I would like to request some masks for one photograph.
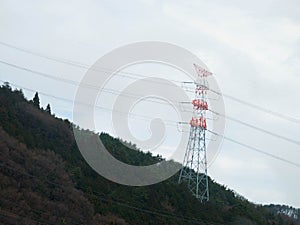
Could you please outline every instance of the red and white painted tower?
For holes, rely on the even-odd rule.
[[[188,186],[190,190],[193,194],[197,198],[202,202],[209,201],[209,192],[207,170],[206,145],[206,131],[207,127],[206,116],[206,112],[208,109],[207,97],[208,83],[206,79],[208,75],[209,76],[213,74],[206,70],[195,64],[194,65],[197,72],[197,78],[195,82],[196,87],[195,90],[195,97],[192,102],[193,106],[193,115],[190,121],[190,132],[189,139],[179,179],[179,183],[186,181]]]

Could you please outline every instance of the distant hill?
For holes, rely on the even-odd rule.
[[[264,207],[266,208],[272,212],[272,213],[277,214],[285,215],[286,216],[292,218],[298,222],[299,224],[300,222],[300,209],[297,209],[290,206],[282,205],[277,205],[271,204]]]
[[[205,225],[218,224],[231,224],[235,225],[244,224],[271,224],[275,225],[300,224],[294,213],[284,213],[280,207],[255,205],[226,187],[218,184],[209,178],[209,183],[211,194],[211,199],[207,204],[202,204],[192,196],[184,184],[177,185],[178,174],[161,183],[144,187],[129,187],[117,184],[105,179],[92,170],[83,159],[76,145],[72,132],[72,123],[67,120],[60,119],[50,114],[49,106],[46,110],[41,109],[37,101],[29,101],[24,98],[22,91],[13,89],[7,83],[0,88],[0,182],[0,224],[60,224],[64,225],[79,224],[127,224],[131,225],[140,224],[156,225],[161,224],[201,224]],[[163,160],[160,156],[154,156],[150,153],[144,153],[138,149],[133,150],[124,146],[121,140],[112,137],[107,134],[103,133],[99,137],[113,156],[124,162],[134,165],[148,165]]]

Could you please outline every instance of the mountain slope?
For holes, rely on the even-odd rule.
[[[297,224],[294,220],[274,213],[262,206],[252,204],[245,199],[236,195],[233,191],[210,180],[211,201],[203,205],[191,195],[184,184],[177,185],[178,174],[161,183],[145,187],[128,187],[108,181],[93,171],[83,159],[77,147],[72,134],[72,125],[69,121],[56,118],[25,99],[21,91],[12,89],[7,85],[0,87],[0,141],[1,159],[0,166],[1,186],[0,217],[8,219],[2,224],[35,224],[34,221],[39,221],[43,224],[196,224]],[[149,153],[145,154],[137,149],[133,150],[124,146],[121,141],[106,134],[101,134],[100,138],[112,155],[124,162],[136,165],[148,165],[163,160],[158,156],[154,157]]]
[[[0,224],[36,224],[36,222],[44,224],[71,224],[75,223],[80,224],[96,224],[109,221],[109,218],[102,217],[98,214],[95,214],[93,206],[83,193],[76,188],[65,168],[65,162],[57,155],[53,151],[35,150],[30,149],[13,138],[7,135],[7,133],[0,129],[0,145],[1,153],[0,157],[1,161],[0,167],[1,193],[0,191],[1,206],[0,215],[2,218]]]

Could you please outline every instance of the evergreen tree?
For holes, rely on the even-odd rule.
[[[8,90],[11,90],[11,86],[10,86],[9,82],[4,82],[4,83],[3,87]]]
[[[51,109],[50,104],[48,104],[45,110],[47,113],[51,114]]]
[[[40,108],[40,100],[38,94],[38,92],[36,92],[34,97],[33,100],[33,105],[34,105],[39,108]]]

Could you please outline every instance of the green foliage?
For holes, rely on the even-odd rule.
[[[44,111],[37,107],[39,100],[37,95],[36,105],[30,104],[24,97],[22,91],[12,90],[8,83],[0,87],[0,117],[1,121],[0,138],[1,162],[9,162],[11,166],[32,175],[32,178],[26,178],[16,172],[12,172],[0,166],[1,188],[0,208],[13,208],[12,204],[5,205],[2,200],[13,199],[19,206],[16,211],[25,218],[50,220],[58,224],[127,224],[183,224],[253,224],[296,224],[295,220],[280,215],[262,206],[253,204],[226,187],[220,185],[209,179],[211,201],[203,205],[192,196],[184,184],[178,184],[178,174],[161,183],[144,187],[130,187],[117,184],[105,179],[92,170],[82,157],[78,149],[72,133],[72,127],[77,127],[67,120],[62,120],[49,115],[49,111]],[[132,165],[149,165],[165,160],[158,156],[154,156],[150,153],[145,153],[141,151],[133,144],[110,136],[103,132],[99,137],[109,151],[115,158]],[[88,136],[92,134],[91,131],[82,131]],[[25,193],[30,193],[29,197],[24,198]],[[32,196],[39,196],[39,202]],[[33,206],[37,207],[36,212],[32,210]]]

